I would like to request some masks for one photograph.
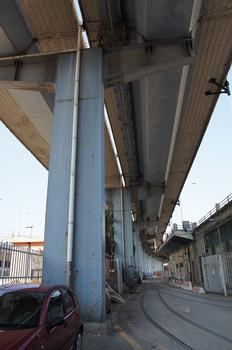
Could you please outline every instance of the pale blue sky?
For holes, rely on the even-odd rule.
[[[8,130],[4,125],[0,123],[0,162],[1,166],[0,179],[0,233],[5,235],[14,233],[17,236],[20,232],[30,236],[30,229],[25,229],[25,226],[33,225],[33,236],[43,236],[45,215],[48,172],[18,141]],[[220,98],[212,117],[206,133],[181,195],[181,204],[184,220],[197,221],[209,211],[213,207],[216,202],[220,202],[225,197],[232,192],[232,163],[231,159],[232,141],[232,109],[228,99],[232,98],[222,94]],[[173,215],[172,221],[181,224],[180,208],[178,206]],[[229,79],[232,86],[232,75],[230,72]]]
[[[33,225],[33,235],[38,236],[43,235],[44,229],[44,224],[47,184],[48,172],[13,135],[1,122],[0,125],[0,162],[1,166],[0,177],[0,234],[12,234],[14,231],[16,236],[20,231],[29,236],[31,229],[25,229],[25,226]]]
[[[222,201],[226,196],[232,192],[232,98],[225,94],[222,94],[219,99],[200,147],[180,197],[181,206],[184,220],[188,220],[195,222],[205,215],[208,211],[212,209],[215,203]],[[177,206],[173,214],[172,221],[181,224],[181,212],[179,207]],[[228,78],[232,89],[232,71],[230,71]]]

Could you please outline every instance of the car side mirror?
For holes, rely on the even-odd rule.
[[[58,317],[56,318],[50,322],[48,323],[47,327],[49,331],[55,327],[63,325],[65,322],[64,318],[62,317]]]

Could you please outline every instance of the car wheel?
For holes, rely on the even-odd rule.
[[[79,333],[76,340],[76,344],[74,345],[76,345],[75,350],[82,350],[82,333]]]

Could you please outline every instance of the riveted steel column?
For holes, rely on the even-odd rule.
[[[123,282],[124,260],[124,248],[123,227],[123,223],[121,199],[121,190],[119,189],[113,189],[112,192],[112,200],[114,215],[114,229],[115,251],[115,258],[117,266],[117,279],[118,291],[121,295],[122,292],[123,286]]]
[[[134,243],[134,247],[135,251],[134,250],[135,262],[135,273],[138,280],[139,277],[139,269],[140,271],[139,264],[139,242],[140,244],[139,239],[139,235],[137,230],[133,230]]]
[[[139,273],[142,278],[143,272],[143,250],[141,244],[140,237],[138,237],[139,243]]]
[[[126,285],[130,288],[133,288],[135,284],[134,277],[134,273],[133,240],[132,222],[131,211],[131,203],[130,194],[129,190],[124,189],[123,192],[124,212],[123,210],[124,218],[124,233],[125,255],[125,281]]]
[[[147,274],[147,255],[145,251],[143,249],[143,257],[144,271],[145,277]]]
[[[43,281],[47,283],[56,284],[65,284],[66,280],[66,263],[67,241],[68,214],[69,194],[70,167],[72,126],[73,112],[74,80],[76,55],[72,53],[60,55],[58,59],[56,78],[56,91],[52,130],[49,172],[45,230],[45,247],[44,258]]]
[[[81,56],[79,106],[79,114],[77,148],[77,168],[76,191],[75,224],[74,249],[74,274],[73,289],[77,293],[81,307],[82,318],[86,321],[95,322],[101,322],[105,320],[105,217],[104,160],[104,128],[103,97],[102,74],[102,54],[101,49],[87,49],[82,51]]]

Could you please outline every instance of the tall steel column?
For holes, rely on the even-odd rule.
[[[141,275],[144,271],[143,264],[143,251],[140,239],[140,236],[139,239],[139,263],[140,273]]]
[[[147,275],[147,255],[145,251],[143,249],[143,260],[144,274]]]
[[[92,322],[100,322],[105,320],[105,237],[104,226],[105,222],[104,195],[104,122],[102,76],[102,57],[100,49],[82,50],[79,102],[78,127],[76,183],[74,231],[73,264],[71,280],[73,288],[77,295],[80,302],[82,318]],[[75,54],[64,54],[59,57],[57,71],[55,104],[52,137],[52,141],[50,161],[46,218],[45,239],[44,281],[48,283],[65,284],[66,278],[67,232],[70,172],[71,144],[73,108],[75,61]]]
[[[149,256],[146,252],[146,264],[147,274],[149,274]]]
[[[139,260],[139,235],[137,230],[133,230],[134,243],[135,251],[135,269],[137,278],[139,278],[139,269],[140,271],[139,265],[140,261]]]
[[[104,182],[105,178],[104,159],[104,123],[102,73],[102,56],[101,49],[88,49],[82,50],[81,59],[80,83],[77,152],[77,169],[76,192],[75,225],[74,250],[74,280],[73,287],[77,294],[80,302],[83,319],[92,322],[100,322],[105,320],[105,195]]]
[[[121,189],[116,189],[112,190],[112,200],[114,216],[114,229],[115,251],[115,257],[117,266],[118,292],[122,293],[123,285],[123,281],[124,259],[124,245],[123,228],[123,224],[121,196]]]
[[[56,80],[56,93],[53,120],[51,149],[50,156],[49,172],[46,215],[45,232],[44,272],[43,279],[44,282],[54,284],[65,284],[66,280],[66,260],[67,240],[69,191],[70,169],[73,110],[74,84],[74,79],[76,55],[71,53],[62,55],[58,58]]]
[[[128,287],[133,288],[135,284],[134,279],[134,267],[133,246],[133,235],[132,226],[131,207],[131,203],[130,194],[129,190],[125,189],[123,191],[123,200],[124,206],[123,210],[124,220],[124,231],[125,253],[125,281]]]

